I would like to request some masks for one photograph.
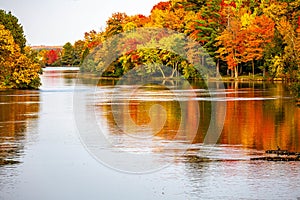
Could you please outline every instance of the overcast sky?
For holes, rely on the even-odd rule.
[[[105,23],[112,13],[117,12],[125,12],[129,15],[140,14],[149,15],[151,9],[154,5],[163,0],[148,0],[144,1],[140,0],[65,0],[0,0],[0,9],[10,11],[18,18],[24,29],[28,45],[62,45],[68,42],[73,42],[84,37],[84,33],[93,30],[99,31],[105,27]]]

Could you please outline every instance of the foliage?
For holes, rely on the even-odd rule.
[[[263,12],[272,19],[275,24],[275,30],[276,38],[273,42],[274,47],[269,50],[272,51],[273,49],[278,50],[268,54],[267,60],[269,65],[270,73],[273,77],[279,77],[284,78],[288,80],[300,80],[299,73],[299,43],[300,37],[299,33],[300,17],[300,1],[292,1],[288,3],[280,1],[274,1],[264,8]]]
[[[40,86],[40,82],[39,73],[41,72],[40,65],[33,60],[25,54],[22,53],[20,48],[18,44],[16,44],[12,35],[9,30],[5,29],[4,25],[0,25],[0,87],[3,88],[29,89],[36,89]]]
[[[227,29],[222,32],[220,36],[217,37],[218,42],[217,45],[219,48],[216,52],[220,54],[220,58],[226,61],[228,65],[228,68],[234,71],[235,78],[239,77],[238,76],[238,65],[242,63],[252,62],[252,72],[254,77],[255,70],[254,61],[259,60],[263,58],[264,52],[266,46],[271,43],[274,36],[274,23],[271,19],[264,15],[256,16],[255,13],[249,14],[248,10],[244,9],[234,10],[234,17],[230,17],[228,23]]]
[[[42,66],[63,66],[61,65],[70,66],[78,66],[82,63],[84,59],[89,53],[89,48],[90,48],[86,42],[82,40],[78,40],[73,45],[69,42],[65,44],[62,48],[57,47],[40,49],[35,51],[36,57],[35,55],[35,59],[41,62]],[[87,34],[85,35],[89,34],[91,33],[85,33]]]
[[[81,64],[79,63],[82,63],[83,57],[83,55],[85,47],[84,45],[85,45],[84,41],[80,40],[79,40],[75,42],[73,47],[74,51],[74,60],[72,61],[73,65],[77,66]]]
[[[107,21],[107,26],[105,32],[105,37],[107,38],[117,34],[123,32],[123,28],[122,24],[125,24],[127,16],[125,13],[114,13]]]
[[[299,82],[295,82],[291,84],[289,88],[291,92],[295,97],[299,99],[300,97],[300,83]]]
[[[44,59],[46,65],[48,66],[55,65],[57,65],[55,64],[59,61],[60,57],[60,49],[52,49],[50,50],[45,52],[44,57],[45,61]]]
[[[113,56],[101,48],[105,52],[98,52],[93,60],[89,57],[81,68],[82,71],[102,73],[108,76],[121,76],[130,70],[134,69],[139,73],[151,74],[156,73],[165,78],[174,77],[178,75],[188,78],[194,78],[199,76],[195,67],[188,63],[186,57],[174,54],[171,49],[177,45],[175,38],[170,37],[157,39],[150,35],[140,37],[133,34],[138,27],[153,27],[170,29],[185,34],[202,45],[211,58],[206,58],[207,53],[187,47],[182,47],[188,52],[187,57],[197,57],[201,66],[205,64],[211,66],[217,63],[216,69],[222,68],[231,71],[233,76],[237,77],[244,72],[254,74],[260,72],[272,78],[280,77],[291,80],[299,80],[300,48],[300,1],[291,1],[287,2],[279,0],[265,1],[244,0],[172,0],[154,5],[149,16],[137,15],[129,16],[125,13],[115,13],[108,19],[106,28],[99,32],[93,31],[86,33],[77,54],[83,60],[89,53],[93,54],[98,47],[102,47],[107,39],[122,32],[132,33],[132,37],[124,40],[124,50],[118,52],[121,56],[112,61],[104,73],[104,67]],[[169,67],[166,73],[160,66],[162,65]],[[142,39],[145,46],[140,45]]]
[[[70,42],[68,42],[63,46],[62,55],[62,65],[73,66],[75,57],[75,53],[74,48]]]
[[[5,28],[6,29],[10,31],[13,37],[16,44],[20,46],[21,52],[24,52],[24,49],[26,45],[26,40],[24,34],[23,27],[18,23],[18,19],[9,12],[3,11],[5,10],[0,10],[0,24],[2,24]]]

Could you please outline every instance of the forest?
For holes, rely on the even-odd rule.
[[[280,79],[291,81],[296,81],[300,79],[299,61],[300,47],[300,0],[294,0],[201,0],[173,0],[166,2],[161,2],[153,7],[149,16],[137,14],[130,16],[125,13],[114,13],[107,21],[105,29],[98,32],[94,30],[86,32],[83,39],[76,41],[73,45],[69,42],[64,45],[62,50],[53,50],[41,52],[47,65],[80,65],[88,54],[92,52],[109,38],[122,33],[133,32],[137,29],[150,27],[170,29],[183,34],[200,44],[214,61],[217,70],[223,76],[229,76],[235,78],[245,75],[252,77],[259,76],[268,79]],[[190,63],[171,52],[155,47],[148,49],[142,48],[137,38],[132,37],[127,43],[136,51],[126,52],[114,62],[104,72],[99,59],[89,60],[90,64],[81,66],[81,70],[87,72],[100,73],[104,76],[120,77],[129,70],[141,64],[149,64],[155,61],[166,66],[175,67],[184,76],[188,78],[197,78],[197,74]],[[175,41],[170,38],[163,41],[158,41],[162,38],[156,38],[157,42],[163,47],[169,44],[161,44]],[[146,70],[142,73],[153,73],[153,70]],[[108,56],[103,51],[101,56]]]
[[[22,27],[11,13],[1,10],[0,29],[0,67],[1,74],[0,79],[1,87],[16,88],[38,88],[40,84],[39,75],[42,66],[80,66],[82,72],[95,73],[110,77],[120,77],[133,68],[137,73],[143,73],[150,76],[158,72],[164,78],[172,78],[177,75],[190,79],[202,77],[194,63],[190,62],[189,57],[205,58],[197,64],[212,66],[216,72],[213,76],[220,73],[223,77],[230,77],[233,81],[245,76],[251,79],[260,78],[266,80],[282,80],[296,82],[300,80],[299,60],[300,50],[300,0],[171,0],[154,5],[149,16],[138,14],[130,16],[125,13],[113,13],[106,22],[106,26],[100,31],[91,30],[85,33],[83,38],[78,40],[73,43],[67,42],[62,48],[34,50],[27,46]],[[119,56],[105,67],[105,59],[110,56],[110,52],[96,52],[110,39],[121,34],[130,35],[122,44],[127,51],[119,51]],[[156,37],[151,37],[151,33],[141,34],[141,29],[149,29],[171,30],[179,34],[166,35],[162,33]],[[205,50],[193,49],[186,44],[179,44],[184,36],[197,43]],[[171,50],[179,47],[187,52],[185,56],[179,55]],[[169,71],[164,72],[160,67],[161,65],[170,67]]]

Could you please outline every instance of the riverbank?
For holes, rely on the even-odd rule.
[[[282,78],[277,78],[265,77],[257,75],[255,76],[240,76],[237,78],[236,78],[229,76],[221,76],[221,78],[209,78],[210,81],[215,81],[232,82],[265,82],[286,82],[286,80]]]
[[[212,81],[235,82],[294,82],[292,81],[288,81],[283,78],[277,78],[265,77],[258,75],[253,76],[249,76],[245,75],[247,76],[240,76],[237,78],[236,78],[229,76],[222,76],[217,78],[215,77],[210,77],[209,76],[208,81]],[[95,73],[89,73],[85,72],[80,74],[80,76],[86,78],[97,78],[101,77],[101,79],[112,79],[117,80],[121,78],[122,77],[106,76],[102,76]],[[168,77],[163,80],[174,80],[182,78],[180,77],[174,77],[170,78]],[[160,79],[159,77],[155,77],[155,79]],[[195,80],[201,80],[196,78]],[[193,80],[195,79],[191,79],[189,80]]]

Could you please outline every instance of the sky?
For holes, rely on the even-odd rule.
[[[35,46],[36,45],[64,45],[67,41],[72,43],[78,40],[84,38],[84,33],[92,30],[99,31],[104,29],[107,19],[115,12],[124,12],[129,15],[142,14],[148,16],[153,6],[163,0],[147,0],[145,1],[139,0],[63,0],[0,0],[0,9],[11,11],[14,16],[16,16],[23,27],[27,41],[27,45]]]

